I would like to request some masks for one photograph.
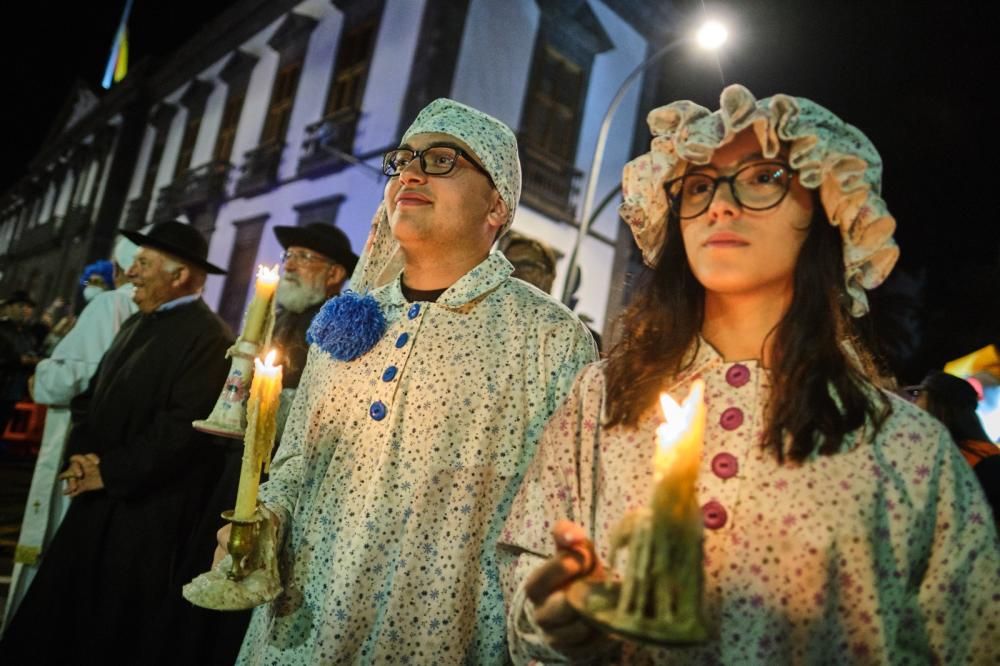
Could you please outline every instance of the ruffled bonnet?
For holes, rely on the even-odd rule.
[[[715,150],[741,131],[751,126],[766,158],[777,157],[783,142],[789,145],[788,161],[804,187],[819,190],[820,200],[831,224],[840,229],[843,245],[846,286],[853,316],[863,316],[868,310],[866,291],[882,284],[899,257],[899,249],[892,237],[896,224],[880,195],[882,162],[873,144],[859,129],[842,121],[827,109],[807,99],[779,94],[759,101],[742,85],[729,85],[721,94],[719,110],[713,112],[690,101],[679,101],[652,110],[646,118],[652,134],[651,151],[626,164],[623,174],[623,201],[618,211],[629,226],[648,266],[654,266],[664,242],[668,204],[663,183],[684,174],[688,164],[709,164]]]

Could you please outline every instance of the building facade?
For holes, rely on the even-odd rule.
[[[229,268],[227,276],[209,277],[204,298],[232,325],[238,328],[258,263],[276,264],[281,250],[273,234],[273,226],[325,222],[340,227],[360,252],[386,180],[380,170],[382,152],[393,147],[421,107],[444,95],[488,112],[510,125],[518,134],[525,181],[513,229],[550,246],[559,259],[553,295],[563,297],[568,260],[578,233],[583,193],[605,111],[626,76],[664,43],[673,16],[669,3],[612,0],[240,0],[164,60],[135,71],[101,100],[83,90],[25,178],[0,200],[0,293],[27,287],[40,303],[68,294],[84,263],[108,254],[115,231],[184,216],[210,239],[210,262]],[[624,301],[625,274],[636,259],[613,203],[595,218],[580,246],[572,304],[601,332]],[[649,143],[644,117],[656,100],[655,86],[637,81],[614,113],[596,189],[598,200],[617,189],[623,163]]]

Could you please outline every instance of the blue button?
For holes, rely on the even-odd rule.
[[[386,413],[386,408],[384,404],[380,401],[376,401],[371,404],[369,411],[371,418],[377,421],[381,420],[385,417]]]
[[[409,333],[404,332],[399,335],[396,341],[395,345],[397,348],[401,348],[407,344],[409,337]]]
[[[390,382],[396,377],[397,373],[397,366],[390,366],[385,369],[381,379],[385,382]]]
[[[420,311],[420,304],[414,303],[410,308],[408,312],[408,318],[412,320],[418,316]]]

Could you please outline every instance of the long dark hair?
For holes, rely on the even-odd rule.
[[[814,216],[794,268],[794,293],[788,309],[769,337],[773,338],[770,394],[763,443],[779,459],[800,462],[816,453],[827,455],[840,451],[846,436],[869,422],[877,431],[889,413],[889,400],[872,385],[878,373],[869,348],[850,313],[844,282],[843,253],[839,231],[830,225],[814,191]],[[678,216],[668,213],[666,240],[656,266],[641,277],[637,298],[624,312],[620,323],[623,336],[610,352],[606,369],[609,425],[636,426],[642,414],[653,406],[666,381],[684,370],[693,346],[698,343],[704,317],[704,289],[692,273],[685,253]]]

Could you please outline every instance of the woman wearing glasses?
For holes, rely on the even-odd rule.
[[[730,86],[715,113],[686,101],[651,111],[652,150],[625,166],[622,211],[651,270],[624,320],[625,336],[606,361],[583,370],[568,400],[551,420],[506,524],[500,550],[506,583],[509,643],[516,661],[570,659],[642,663],[966,663],[995,659],[1000,649],[992,638],[1000,625],[1000,550],[983,495],[941,425],[916,408],[876,387],[869,353],[855,331],[855,319],[868,311],[865,290],[879,286],[898,258],[893,221],[880,197],[881,160],[863,133],[809,100],[779,95],[759,102],[742,86]],[[706,644],[690,648],[654,648],[610,638],[582,620],[565,600],[565,587],[583,575],[597,575],[608,557],[611,532],[626,513],[650,502],[661,390],[681,401],[696,378],[704,381],[708,416],[697,490],[704,523],[704,608],[713,634]]]

